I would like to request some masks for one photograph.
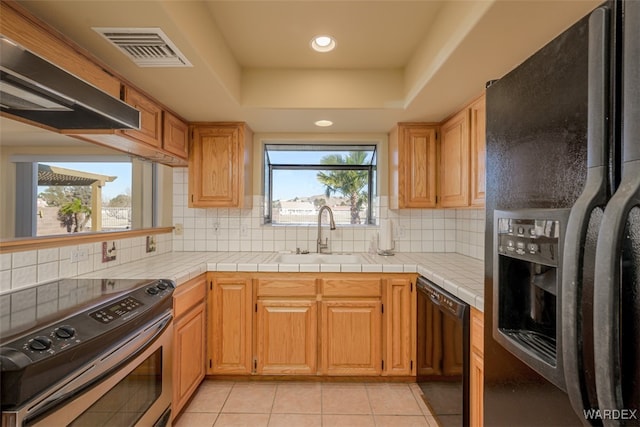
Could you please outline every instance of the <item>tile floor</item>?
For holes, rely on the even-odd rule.
[[[294,382],[240,382],[205,380],[179,418],[174,422],[174,427],[213,427],[236,426],[257,427],[264,426],[275,427],[279,426],[296,427],[316,426],[329,427],[358,427],[362,426],[395,427],[437,427],[437,423],[431,415],[421,396],[421,392],[416,384],[396,383],[316,383]]]

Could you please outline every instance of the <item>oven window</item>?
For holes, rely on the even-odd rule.
[[[123,427],[133,426],[145,413],[161,395],[162,389],[162,348],[160,348],[144,361],[126,377],[97,401],[69,425],[81,427],[116,426]]]

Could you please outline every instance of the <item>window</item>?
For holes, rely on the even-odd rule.
[[[132,200],[131,196],[132,180],[132,162],[111,163],[105,162],[83,162],[55,163],[38,163],[37,214],[37,236],[94,231],[120,231],[132,229]]]
[[[332,209],[336,224],[370,224],[374,222],[371,202],[375,194],[376,182],[376,146],[372,144],[366,145],[314,145],[266,144],[264,149],[265,175],[265,223],[301,225],[316,224],[319,209],[326,205]]]
[[[2,186],[8,190],[15,206],[2,221],[2,238],[72,235],[89,232],[123,231],[157,226],[164,223],[166,217],[158,208],[162,204],[163,194],[157,189],[165,187],[162,183],[173,170],[149,162],[131,159],[126,156],[49,156],[45,161],[40,158],[46,156],[17,155],[10,157],[9,165],[13,166],[14,173],[6,176],[13,179],[3,180]]]

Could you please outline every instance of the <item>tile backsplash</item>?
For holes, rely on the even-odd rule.
[[[189,208],[187,202],[187,168],[174,168],[173,223],[182,225],[181,232],[177,232],[155,235],[155,252],[146,252],[146,236],[114,240],[118,255],[114,261],[102,263],[102,242],[45,249],[0,254],[0,293],[62,278],[91,273],[130,262],[170,252],[209,251],[227,252],[244,251],[264,252],[306,250],[316,252],[317,225],[303,226],[273,226],[264,224],[262,212],[263,196],[254,196],[252,209],[215,209]],[[484,258],[484,239],[485,217],[484,209],[425,209],[389,210],[387,197],[380,197],[375,204],[377,217],[391,219],[395,252],[453,252],[479,259]],[[338,226],[337,230],[329,231],[327,225],[323,223],[323,237],[329,235],[330,250],[336,252],[368,252],[376,246],[379,226]]]
[[[91,243],[53,248],[0,254],[0,292],[8,291],[54,280],[107,269],[115,266],[172,251],[173,242],[171,233],[155,235],[156,252],[146,253],[146,236],[109,240],[115,243],[117,255],[115,260],[102,263],[102,242]]]
[[[182,225],[181,234],[174,232],[173,251],[294,251],[298,248],[316,252],[317,225],[301,226],[263,225],[263,196],[254,196],[253,209],[201,208],[188,208],[188,174],[186,169],[174,168],[173,222]],[[484,238],[485,218],[484,209],[469,209],[447,210],[429,209],[389,210],[387,197],[380,197],[376,204],[378,217],[391,219],[396,252],[454,252],[480,259],[484,258]],[[327,226],[323,224],[323,237],[329,235],[330,249],[335,252],[367,252],[376,241],[379,230],[377,226],[338,226],[337,230],[329,232]]]

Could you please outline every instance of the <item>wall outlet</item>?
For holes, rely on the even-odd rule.
[[[183,224],[179,223],[178,223],[174,225],[174,232],[176,236],[182,236],[183,234]]]
[[[88,261],[89,259],[89,250],[85,248],[86,249],[79,249],[78,252],[78,260],[79,262]]]
[[[116,259],[116,248],[115,241],[109,241],[107,242],[103,242],[102,245],[102,261],[103,263],[113,261]]]
[[[155,236],[151,235],[146,237],[146,253],[156,252],[156,243]]]
[[[81,262],[86,261],[90,258],[89,257],[88,249],[84,248],[86,249],[76,249],[71,251],[71,255],[70,262],[73,263]]]
[[[216,236],[218,236],[220,228],[220,223],[216,221],[212,223],[211,228],[213,228],[214,232],[213,234]]]

